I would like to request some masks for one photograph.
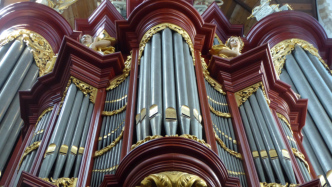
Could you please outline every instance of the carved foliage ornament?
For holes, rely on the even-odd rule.
[[[60,178],[56,180],[52,179],[53,178],[49,179],[47,178],[43,178],[41,179],[47,182],[51,183],[56,186],[59,187],[76,187],[77,181],[78,178]]]
[[[260,83],[257,83],[248,87],[237,92],[235,94],[236,101],[238,105],[238,107],[242,105],[251,95],[257,91],[259,87],[262,87],[262,90],[265,98],[269,106],[270,102],[270,100],[268,99],[264,86],[262,82],[258,82]]]
[[[142,181],[138,187],[207,187],[207,183],[202,179],[199,177],[195,175],[177,171],[166,171],[168,172],[163,172],[155,174],[152,174],[147,177]]]
[[[313,55],[316,56],[323,65],[329,72],[332,76],[332,70],[330,70],[328,66],[325,62],[320,56],[318,50],[311,44],[306,41],[299,39],[293,39],[285,40],[275,45],[271,50],[271,52],[276,72],[277,70],[278,75],[280,75],[286,60],[286,56],[292,52],[295,48],[295,45],[299,45],[301,47],[305,50],[309,52]]]
[[[29,146],[25,149],[22,157],[19,163],[19,167],[17,168],[19,169],[22,163],[26,156],[32,152],[33,151],[37,149],[38,149],[38,146],[39,148],[41,142],[39,140],[38,142],[34,142],[33,144]]]
[[[110,81],[110,86],[105,90],[111,90],[115,88],[121,84],[129,75],[131,67],[132,55],[132,50],[131,53],[128,57],[127,55],[127,60],[125,62],[125,68],[123,70],[123,74],[122,74],[115,78]]]
[[[0,46],[3,46],[12,41],[16,39],[26,43],[26,45],[30,47],[36,63],[39,69],[39,75],[40,77],[51,72],[52,72],[55,62],[56,58],[53,58],[55,55],[50,45],[47,40],[46,40],[40,35],[32,31],[21,29],[22,30],[6,31],[0,38]]]
[[[194,52],[194,48],[193,43],[189,35],[185,30],[178,26],[170,23],[163,23],[153,27],[146,32],[142,38],[139,45],[139,56],[138,61],[140,64],[140,60],[146,44],[151,38],[152,36],[160,31],[164,30],[164,29],[168,28],[177,32],[181,35],[188,45],[192,55],[194,65],[195,63]]]
[[[82,91],[84,95],[85,95],[89,94],[90,96],[90,101],[93,103],[95,103],[97,93],[98,89],[76,78],[71,76],[70,79],[76,86],[76,87]]]

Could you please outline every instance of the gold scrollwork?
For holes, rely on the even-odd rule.
[[[104,148],[100,150],[95,152],[95,157],[98,157],[104,154],[110,150],[115,146],[117,145],[117,144],[122,138],[124,130],[124,126],[119,136],[110,144]]]
[[[211,149],[211,146],[203,140],[202,139],[198,139],[196,136],[187,134],[184,134],[179,136],[181,137],[193,140],[198,142],[204,145],[210,149]]]
[[[76,86],[76,87],[82,91],[84,95],[85,95],[89,94],[90,96],[90,101],[93,103],[95,103],[97,93],[98,89],[80,80],[76,78],[71,76],[70,78],[72,81]]]
[[[132,150],[145,143],[151,140],[158,139],[158,138],[162,138],[164,136],[159,135],[155,135],[153,136],[148,136],[144,139],[139,141],[135,144],[131,146],[131,150]]]
[[[124,106],[117,110],[109,111],[104,111],[103,110],[102,115],[109,116],[115,115],[120,113],[124,111],[126,108],[127,104],[127,102]]]
[[[225,150],[230,154],[233,156],[242,160],[242,156],[241,153],[236,152],[228,148],[224,142],[220,139],[216,133],[215,132],[215,136],[216,140],[224,150]]]
[[[287,126],[290,130],[293,135],[293,132],[290,124],[286,117],[279,113],[277,113],[278,118],[279,118],[284,121]]]
[[[150,40],[152,36],[158,32],[168,28],[177,32],[181,35],[188,45],[192,55],[193,61],[193,62],[195,65],[194,49],[193,43],[188,33],[182,28],[176,25],[169,23],[163,23],[153,27],[146,32],[142,38],[139,45],[139,52],[138,63],[140,63],[140,60],[144,50],[146,43]]]
[[[131,67],[132,57],[132,51],[130,51],[130,55],[126,57],[128,58],[127,59],[124,64],[125,66],[124,70],[123,68],[123,73],[110,81],[110,84],[108,88],[106,88],[107,92],[109,90],[111,90],[117,87],[118,86],[129,76]]]
[[[272,57],[275,68],[278,74],[279,75],[280,75],[286,60],[286,56],[292,52],[295,48],[295,45],[299,45],[301,47],[305,50],[309,52],[313,55],[316,56],[326,69],[332,74],[332,71],[321,57],[318,51],[313,45],[306,41],[300,39],[294,38],[292,39],[284,40],[273,47],[271,50]]]
[[[251,95],[257,91],[259,87],[262,87],[262,90],[265,98],[269,106],[270,102],[270,101],[267,96],[264,86],[262,82],[258,82],[260,83],[257,83],[241,90],[235,93],[236,103],[237,101],[238,107],[242,105]]]
[[[52,177],[51,179],[45,178],[43,178],[41,179],[52,184],[58,187],[76,187],[77,181],[78,178],[60,178],[56,180],[55,181]]]
[[[298,184],[289,184],[289,186],[287,182],[285,185],[284,185],[277,183],[271,183],[261,182],[260,185],[260,187],[295,187],[300,185]]]
[[[26,43],[26,45],[30,47],[35,60],[36,65],[39,69],[39,75],[40,77],[51,72],[53,69],[55,61],[53,58],[55,55],[51,46],[42,36],[35,32],[23,29],[19,29],[21,30],[7,31],[5,32],[9,34],[4,34],[0,39],[0,46],[3,46],[8,43],[16,39]]]
[[[53,110],[53,107],[48,107],[50,108],[45,109],[41,114],[37,120],[35,127],[36,126],[37,126],[42,117],[48,112]]]
[[[310,173],[310,168],[308,163],[305,159],[305,157],[301,152],[294,148],[292,148],[292,150],[295,156],[301,160],[305,165],[309,173]]]
[[[35,142],[31,145],[26,148],[19,163],[19,168],[17,169],[19,169],[25,157],[33,151],[37,149],[38,149],[38,146],[39,148],[41,142],[39,141],[37,142]]]
[[[154,187],[152,186],[161,187],[207,187],[207,183],[202,179],[198,176],[191,174],[186,173],[177,171],[167,171],[165,172],[158,173],[156,174],[152,174],[146,177],[141,181],[140,186],[136,186],[139,187]]]
[[[229,113],[224,113],[220,111],[215,110],[211,105],[209,105],[210,111],[214,113],[216,115],[222,117],[231,118],[231,114]]]

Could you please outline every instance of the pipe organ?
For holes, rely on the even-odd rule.
[[[326,39],[324,31],[310,16],[293,11],[285,11],[272,14],[261,20],[243,37],[243,26],[230,24],[217,5],[212,3],[201,16],[187,0],[155,0],[138,2],[126,1],[132,11],[125,20],[110,1],[103,1],[89,18],[77,20],[74,30],[60,14],[33,2],[21,2],[0,10],[0,123],[0,186],[50,186],[133,187],[170,186],[205,187],[209,186],[236,187],[268,187],[272,186],[293,187],[309,187],[332,186],[332,110],[331,106],[332,100],[331,42]],[[95,49],[116,49],[108,54],[98,53]],[[215,55],[208,53],[213,45],[219,45]],[[79,42],[86,39],[85,45]]]

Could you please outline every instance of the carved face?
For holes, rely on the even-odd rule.
[[[81,43],[85,45],[90,45],[93,41],[92,40],[92,36],[87,34],[86,34],[82,36],[81,39]]]
[[[230,47],[233,48],[235,47],[236,48],[240,46],[240,42],[238,38],[236,37],[232,37],[229,42],[230,42]]]

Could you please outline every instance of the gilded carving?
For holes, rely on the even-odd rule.
[[[296,184],[289,184],[289,186],[287,182],[285,185],[284,185],[277,183],[268,183],[264,182],[263,184],[261,181],[260,186],[261,187],[295,187],[300,185]]]
[[[95,103],[97,93],[98,89],[74,77],[70,77],[70,78],[72,81],[76,86],[76,87],[82,91],[84,95],[85,95],[89,94],[90,96],[90,101],[93,103]]]
[[[295,156],[301,160],[305,165],[309,173],[310,173],[310,168],[308,163],[305,159],[305,157],[301,152],[294,148],[292,148],[292,150]]]
[[[165,137],[180,137],[190,139],[200,143],[211,149],[211,146],[208,144],[203,140],[197,138],[196,136],[187,134],[180,135],[180,136],[176,134],[177,135],[166,135]],[[164,136],[159,135],[155,135],[153,136],[148,136],[143,140],[138,141],[136,144],[132,145],[131,150],[132,150],[141,145],[151,140],[161,138]]]
[[[216,115],[222,117],[231,118],[231,114],[229,113],[224,113],[220,111],[215,110],[211,105],[209,105],[210,111],[214,113]]]
[[[257,91],[259,87],[262,87],[262,90],[265,98],[268,104],[270,104],[270,101],[267,96],[264,86],[262,82],[260,82],[246,88],[239,91],[235,93],[236,103],[237,101],[238,106],[241,106],[251,95]]]
[[[38,142],[34,142],[33,144],[29,146],[25,149],[21,159],[19,163],[19,168],[17,169],[19,169],[22,163],[26,156],[32,152],[33,151],[37,149],[38,149],[38,146],[39,148],[41,142],[39,140]]]
[[[117,145],[122,138],[124,131],[124,126],[119,136],[110,144],[104,148],[100,150],[95,152],[95,157],[98,157],[104,154],[109,151],[115,146]]]
[[[153,27],[146,32],[142,38],[139,45],[139,52],[138,63],[140,63],[140,60],[144,50],[146,43],[150,40],[152,36],[160,31],[164,30],[164,29],[168,28],[177,32],[181,35],[188,45],[192,55],[193,61],[193,62],[195,65],[194,49],[193,43],[189,35],[185,30],[178,26],[170,23],[163,23]]]
[[[42,36],[32,31],[21,29],[19,30],[11,31],[6,32],[9,34],[4,34],[0,39],[0,46],[3,46],[8,43],[16,39],[26,43],[26,45],[30,47],[35,60],[36,65],[39,69],[39,75],[40,77],[51,72],[53,69],[56,58],[57,57],[53,58],[55,55],[51,46]]]
[[[103,110],[102,115],[109,116],[115,115],[120,113],[124,111],[126,108],[127,104],[127,102],[124,106],[117,110],[111,111],[104,111]]]
[[[293,132],[291,126],[286,117],[279,113],[277,113],[278,118],[279,118],[284,121],[290,130],[293,135]]]
[[[54,180],[53,178],[49,179],[47,178],[43,178],[41,179],[52,184],[58,187],[76,187],[77,181],[78,178],[61,178]]]
[[[286,56],[292,52],[295,49],[295,45],[299,45],[301,47],[305,50],[309,52],[313,55],[316,56],[326,69],[332,74],[332,70],[330,70],[328,66],[325,62],[320,56],[318,51],[313,45],[306,41],[299,39],[294,38],[294,39],[285,40],[281,42],[274,46],[271,50],[272,57],[275,68],[276,72],[277,70],[278,75],[280,75],[286,60]]]
[[[207,187],[207,183],[202,179],[199,177],[195,175],[177,171],[166,171],[168,172],[163,172],[155,174],[152,174],[147,177],[146,177],[141,181],[140,186],[136,186],[139,187]]]
[[[129,75],[131,67],[132,55],[132,50],[131,53],[128,57],[127,55],[127,59],[124,64],[125,64],[125,68],[123,70],[123,74],[122,74],[115,78],[110,81],[110,85],[109,86],[106,90],[111,90],[115,88],[123,82]]]
[[[241,51],[244,46],[244,44],[241,38],[236,36],[231,36],[226,42],[224,45],[222,42],[217,45],[213,45],[209,52],[211,55],[215,55],[219,56],[223,58],[230,59],[238,56],[241,55]]]
[[[38,126],[37,125],[43,116],[48,112],[53,110],[53,107],[48,107],[50,108],[45,109],[41,114],[37,120],[36,125],[34,126]]]
[[[239,153],[232,150],[228,148],[224,142],[220,139],[216,133],[215,132],[215,136],[216,140],[220,145],[223,149],[233,156],[242,160],[242,155]]]

